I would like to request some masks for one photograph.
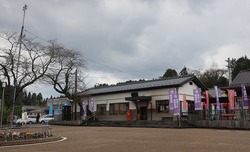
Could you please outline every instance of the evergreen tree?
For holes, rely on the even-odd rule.
[[[32,100],[31,97],[31,93],[29,91],[27,99],[28,99],[28,100],[27,104],[28,103],[27,105],[31,105],[32,102],[30,101]]]
[[[228,80],[225,76],[226,70],[220,69],[211,68],[206,70],[202,73],[201,73],[199,77],[198,77],[201,82],[203,82],[204,85],[209,88],[213,88],[215,86],[224,87],[228,86]]]
[[[179,75],[183,75],[181,76],[185,75],[188,75],[187,69],[184,65],[184,68],[180,71]]]
[[[36,93],[33,93],[31,97],[31,104],[32,106],[36,106],[37,104],[37,97]]]
[[[237,61],[233,63],[235,65],[232,65],[232,80],[234,79],[241,70],[245,70],[250,69],[250,61],[247,57],[247,56],[243,57],[242,57],[238,59],[237,60]]]
[[[178,75],[176,71],[177,70],[172,69],[168,68],[170,69],[167,69],[163,76],[163,78],[168,77],[173,77]]]
[[[24,95],[24,102],[23,100],[24,105],[29,105],[29,101],[27,92],[25,90]]]
[[[42,94],[40,92],[37,96],[37,102],[39,103],[37,103],[39,106],[42,105],[43,99]]]

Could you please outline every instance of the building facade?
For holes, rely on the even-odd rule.
[[[170,120],[178,118],[174,115],[174,111],[170,108],[169,89],[174,88],[177,90],[178,98],[179,98],[180,116],[187,116],[188,114],[193,112],[194,104],[193,90],[199,88],[204,92],[207,88],[193,75],[185,75],[187,76],[182,76],[146,81],[141,81],[121,84],[109,86],[92,88],[82,93],[81,96],[82,100],[85,104],[94,117],[94,118],[99,120],[114,121],[139,120],[163,120],[168,119]],[[187,105],[185,109],[183,107],[184,100],[186,101]],[[84,114],[83,110],[80,114]]]
[[[52,99],[47,99],[47,110],[46,114],[54,115],[56,121],[57,120],[71,120],[72,114],[72,101],[67,98],[54,98]]]

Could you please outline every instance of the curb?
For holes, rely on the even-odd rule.
[[[58,141],[64,139],[61,137],[47,137],[49,138],[45,138],[31,139],[22,140],[6,141],[0,141],[0,147],[9,146],[20,145],[33,144],[40,143],[51,142]]]

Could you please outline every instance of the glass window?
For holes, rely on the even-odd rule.
[[[100,115],[106,115],[106,104],[98,104],[97,107],[97,114]]]
[[[109,114],[111,115],[126,114],[128,109],[128,104],[130,103],[112,103],[114,104],[110,104],[109,110]]]
[[[128,107],[126,103],[120,103],[119,106],[119,113],[122,114],[126,114],[128,109]]]
[[[156,102],[156,106],[157,112],[163,112],[168,113],[169,111],[169,101],[167,100],[157,100]]]
[[[194,103],[195,102],[188,102],[188,113],[193,114],[198,114],[198,112],[199,111],[195,110],[194,106],[195,108]]]
[[[115,104],[110,104],[109,109],[109,113],[110,115],[114,115],[115,114],[114,110],[115,106]]]

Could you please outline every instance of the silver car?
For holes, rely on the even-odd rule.
[[[34,115],[28,115],[28,120],[27,121],[23,119],[19,118],[18,120],[17,118],[16,124],[26,124],[24,123],[31,124],[36,123],[36,116]]]
[[[49,123],[49,121],[54,120],[54,116],[52,115],[43,115],[42,117],[41,115],[39,122],[42,123]]]

